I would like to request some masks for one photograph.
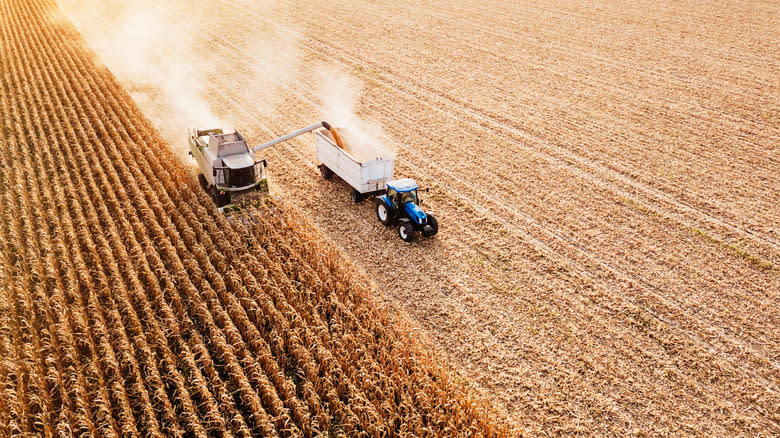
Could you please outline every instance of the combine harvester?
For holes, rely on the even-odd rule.
[[[221,212],[239,211],[242,205],[255,199],[264,197],[269,192],[266,171],[267,163],[265,159],[256,160],[254,153],[309,132],[316,131],[317,158],[322,162],[319,166],[322,177],[328,180],[335,174],[352,187],[351,196],[352,201],[358,203],[367,197],[374,196],[377,205],[376,210],[378,219],[385,225],[397,225],[399,237],[407,242],[412,242],[418,230],[424,237],[432,237],[438,233],[438,224],[435,217],[429,212],[423,212],[420,207],[421,201],[417,195],[418,185],[409,178],[393,180],[394,158],[382,157],[379,152],[376,158],[361,161],[349,154],[337,129],[323,121],[272,140],[250,149],[240,131],[225,134],[221,129],[193,130],[189,133],[190,155],[194,157],[200,169],[199,182]]]
[[[237,209],[241,201],[251,199],[253,194],[268,194],[268,184],[265,170],[267,165],[266,159],[256,160],[254,153],[306,133],[322,128],[331,129],[330,125],[323,121],[272,140],[250,149],[240,131],[225,134],[221,129],[193,130],[189,132],[190,155],[194,157],[200,170],[198,177],[200,184],[212,198],[216,206],[222,211]]]

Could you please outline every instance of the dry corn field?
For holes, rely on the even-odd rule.
[[[0,183],[2,189],[0,279],[0,436],[238,436],[438,436],[463,431],[487,437],[506,434],[430,356],[422,351],[401,319],[390,320],[377,309],[361,275],[294,210],[272,203],[245,216],[221,216],[182,165],[176,165],[170,150],[109,72],[99,65],[51,1],[0,1],[0,39],[2,50],[2,125]]]
[[[1,127],[0,148],[0,435],[357,436],[780,436],[780,5],[775,1],[413,1],[0,0]],[[346,183],[320,179],[311,136],[264,150],[274,199],[256,211],[225,217],[195,182],[197,169],[183,152],[187,128],[239,128],[253,146],[316,121],[338,117],[341,109],[382,128],[396,159],[396,177],[411,177],[426,188],[423,208],[435,212],[442,229],[436,237],[407,244],[378,222],[370,203],[352,204]]]

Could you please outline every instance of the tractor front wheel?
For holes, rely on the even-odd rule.
[[[406,242],[412,242],[414,238],[415,232],[414,228],[411,223],[404,222],[400,224],[398,231],[399,231],[399,237]]]
[[[385,225],[390,225],[390,216],[389,212],[385,203],[380,201],[377,205],[377,211],[376,209],[377,216],[380,222]]]
[[[436,219],[432,214],[428,213],[427,215],[427,219],[428,225],[433,229],[424,236],[427,237],[431,237],[435,236],[438,232],[438,223]]]

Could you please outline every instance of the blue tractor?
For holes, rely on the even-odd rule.
[[[430,212],[426,213],[419,206],[421,202],[417,194],[418,186],[413,179],[405,178],[387,182],[386,194],[377,197],[377,204],[376,211],[378,219],[385,225],[398,224],[399,237],[408,243],[414,239],[417,230],[425,237],[432,237],[438,233],[438,224],[436,219]]]

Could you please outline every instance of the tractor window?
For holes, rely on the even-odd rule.
[[[405,205],[407,202],[411,202],[415,204],[417,204],[417,198],[416,191],[409,191],[411,192],[406,192],[402,194],[401,199],[401,205]]]
[[[397,206],[398,204],[398,193],[394,189],[388,188],[386,193],[388,198],[393,206]]]

